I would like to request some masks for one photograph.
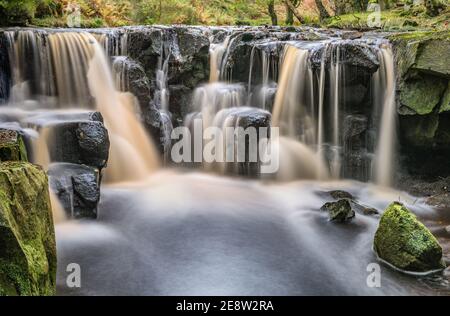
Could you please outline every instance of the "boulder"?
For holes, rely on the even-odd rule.
[[[335,51],[339,46],[341,64],[347,66],[362,69],[366,72],[373,73],[377,71],[379,66],[379,62],[377,52],[374,46],[367,44],[362,41],[352,40],[345,40],[336,45],[322,46],[312,52],[310,59],[314,68],[320,68],[322,58],[325,58],[325,63],[329,66],[334,61]]]
[[[0,168],[0,295],[54,295],[56,288],[56,250],[54,228],[46,174],[40,167],[26,162],[1,162]]]
[[[387,207],[382,216],[374,238],[374,249],[379,257],[395,267],[404,271],[417,272],[427,272],[433,270],[445,269],[445,265],[442,259],[442,249],[435,237],[431,233],[404,205],[398,202],[394,202]]]
[[[50,186],[54,193],[55,193],[69,218],[97,218],[97,207],[100,197],[100,178],[98,169],[93,168],[88,166],[68,163],[52,163],[49,167],[48,173]]]
[[[421,115],[430,114],[440,103],[441,98],[446,88],[446,82],[440,78],[423,75],[415,79],[405,81],[400,93],[400,100],[401,106],[406,106],[415,113]]]
[[[152,97],[150,82],[148,78],[142,65],[130,58],[122,56],[114,57],[113,64],[113,68],[114,72],[119,79],[119,87],[121,91],[126,92],[131,92],[137,99],[140,105],[141,111],[146,111],[145,110],[150,104]]]
[[[177,58],[170,59],[169,80],[169,84],[181,84],[192,89],[199,85],[200,83],[208,81],[209,75],[209,48],[210,42],[207,36],[201,29],[189,27],[175,27],[174,30],[176,34],[176,40],[179,50],[178,49],[179,55],[173,54]]]
[[[103,123],[103,118],[99,112],[84,112],[80,113],[60,113],[62,114],[46,113],[28,118],[26,122],[29,126],[35,127],[39,129],[46,129],[48,133],[49,152],[51,160],[57,162],[67,162],[79,164],[85,164],[100,169],[106,166],[109,154],[109,147],[110,145],[108,133]]]
[[[439,110],[440,113],[449,112],[450,112],[450,81],[449,79],[448,84],[446,90],[442,98],[441,104]]]
[[[324,204],[321,208],[322,211],[327,211],[329,215],[329,220],[331,221],[342,222],[348,222],[352,220],[355,216],[355,213],[352,208],[349,200],[347,199],[341,199],[335,202],[328,202]]]
[[[332,190],[334,191],[329,191],[328,194],[333,198],[337,200],[342,199],[353,199],[353,195],[348,192],[341,190]]]
[[[429,40],[422,42],[419,48],[415,63],[414,68],[421,71],[430,73],[441,77],[450,78],[450,65],[448,61],[450,57],[450,36],[444,39]]]
[[[27,154],[24,142],[21,135],[16,131],[12,130],[0,129],[0,161],[28,161]]]

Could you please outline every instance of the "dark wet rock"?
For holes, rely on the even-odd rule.
[[[343,134],[345,150],[347,152],[351,151],[360,150],[364,148],[367,148],[366,143],[366,139],[367,135],[366,134],[368,127],[368,118],[363,115],[347,115],[344,120],[344,136]]]
[[[26,147],[25,149],[25,144],[22,137],[18,131],[2,129],[0,127],[0,161],[28,161]]]
[[[342,65],[350,66],[364,69],[365,72],[373,73],[377,71],[379,66],[379,62],[377,53],[374,47],[361,41],[344,41],[332,46],[322,46],[312,52],[310,59],[316,69],[320,67],[323,58],[325,58],[325,63],[328,65],[335,62],[336,48],[339,47],[340,61]],[[324,50],[326,50],[324,55]]]
[[[343,171],[343,175],[346,177],[363,181],[367,181],[370,177],[371,157],[368,152],[370,146],[368,131],[368,117],[364,115],[347,115],[344,120],[344,127],[343,136],[344,148]]]
[[[354,197],[348,192],[341,190],[335,190],[327,192],[331,197],[337,200],[342,199],[353,199]]]
[[[160,29],[149,27],[136,27],[138,28],[133,28],[127,31],[127,50],[129,57],[138,62],[144,67],[148,78],[153,79],[155,78],[156,71],[158,63],[158,59],[162,54],[162,41],[163,43],[162,32]]]
[[[49,145],[49,154],[52,161],[59,162],[66,162],[89,165],[100,169],[105,167],[108,159],[110,143],[108,133],[103,123],[103,118],[99,112],[77,112],[73,113],[42,113],[29,118],[26,122],[27,126],[39,128],[42,131],[46,131]]]
[[[20,295],[24,296],[55,295],[56,289],[56,248],[54,228],[46,173],[40,167],[23,161],[5,162],[0,163],[0,221],[0,296],[11,296]]]
[[[256,85],[261,84],[262,74],[262,61],[261,57],[264,53],[269,59],[271,64],[278,66],[278,62],[281,58],[283,53],[283,48],[285,44],[283,41],[271,42],[239,42],[237,38],[230,46],[225,68],[232,76],[233,81],[238,82],[248,82],[252,50],[254,51],[252,74],[252,85]],[[270,72],[269,75],[269,81],[275,81],[278,79],[274,73]]]
[[[10,92],[11,81],[11,77],[7,47],[7,42],[4,33],[0,31],[0,104],[4,103],[8,100]]]
[[[170,97],[169,100],[169,110],[172,114],[172,118],[175,125],[178,126],[183,125],[183,121],[185,117],[189,112],[191,103],[191,99],[192,89],[189,88],[183,85],[170,85],[169,88]]]
[[[98,169],[93,168],[88,166],[68,163],[52,163],[49,167],[48,171],[50,187],[56,195],[64,208],[69,218],[97,218],[97,207],[100,197],[100,178]]]
[[[330,221],[343,222],[348,222],[352,220],[355,216],[355,213],[352,208],[349,200],[347,199],[341,199],[335,202],[328,202],[324,204],[321,208],[322,211],[326,211],[328,212]]]
[[[354,109],[361,110],[364,106],[363,104],[367,97],[369,90],[370,79],[367,73],[365,75],[363,72],[360,82],[354,82],[353,79],[346,76],[344,84],[345,84],[345,89],[343,89],[342,98],[342,102],[345,102],[345,106],[350,109]],[[355,69],[346,68],[346,72],[352,77],[351,71]]]
[[[208,81],[209,75],[209,47],[210,43],[208,37],[199,29],[178,27],[174,29],[176,34],[179,51],[179,57],[170,64],[169,75],[169,84],[181,84],[192,89],[196,87],[200,83]]]
[[[444,269],[445,265],[442,259],[442,248],[436,239],[426,227],[422,223],[417,220],[416,216],[412,213],[402,204],[398,202],[394,202],[387,207],[382,216],[374,238],[374,249],[380,258],[400,269],[405,271],[420,272],[426,272],[439,269]]]
[[[81,149],[81,155],[84,161],[91,165],[100,167],[104,166],[106,162],[108,157],[109,145],[109,139],[107,131],[102,122],[93,122],[79,123],[76,131],[76,135],[78,142],[78,144]]]
[[[377,215],[379,214],[378,210],[372,207],[364,205],[354,200],[350,200],[350,203],[353,211],[357,213],[359,213],[363,215]]]
[[[150,82],[147,76],[143,67],[137,62],[128,57],[124,57],[120,56],[115,58],[113,62],[113,69],[116,74],[120,77],[120,88],[122,91],[131,92],[138,100],[142,111],[149,106],[152,98],[151,90],[150,86]]]

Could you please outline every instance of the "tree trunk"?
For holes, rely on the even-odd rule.
[[[322,0],[315,0],[315,3],[319,11],[319,15],[320,21],[324,21],[323,20],[330,17],[329,13],[327,11],[322,2]]]
[[[287,4],[285,4],[286,10],[286,17],[285,24],[288,25],[293,25],[294,21],[294,18],[292,10],[289,8]]]
[[[304,22],[304,20],[302,16],[297,12],[296,8],[290,0],[284,0],[284,2],[289,9],[301,24],[305,23]],[[300,2],[299,3],[300,5]]]
[[[278,25],[278,20],[277,15],[275,11],[274,4],[274,0],[269,0],[268,5],[268,11],[271,18],[272,24],[273,25],[275,26]]]

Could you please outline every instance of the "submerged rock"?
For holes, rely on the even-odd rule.
[[[24,142],[21,135],[17,131],[2,129],[0,129],[0,161],[28,161],[27,154]]]
[[[97,207],[100,197],[100,179],[98,169],[87,166],[68,163],[52,163],[49,167],[48,171],[50,186],[55,193],[65,210],[68,217],[73,218],[97,218]]]
[[[40,167],[26,162],[2,162],[0,166],[0,295],[55,295],[56,261],[56,251],[54,229],[46,174]]]
[[[337,200],[340,199],[353,199],[353,195],[348,192],[341,190],[332,190],[334,191],[329,191],[330,196]]]
[[[374,249],[380,258],[402,270],[414,272],[424,272],[446,268],[442,258],[442,249],[435,237],[431,233],[404,205],[398,202],[392,202],[387,208],[382,216],[374,238]]]
[[[341,199],[337,201],[325,203],[321,208],[322,211],[328,211],[330,221],[345,222],[351,221],[355,216],[355,213],[352,208],[350,201],[347,199]]]

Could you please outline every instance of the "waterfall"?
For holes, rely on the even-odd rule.
[[[254,103],[259,107],[264,109],[268,109],[268,98],[275,94],[276,88],[276,84],[270,81],[270,74],[273,78],[277,78],[277,68],[278,60],[275,62],[271,55],[262,48],[255,45],[252,48],[250,56],[250,62],[248,83],[247,90],[248,95],[248,99],[247,103],[250,104]],[[260,58],[261,76],[261,82],[258,86],[256,83],[254,88],[252,84],[253,82],[255,63],[255,57],[258,57],[258,54]]]
[[[218,82],[221,77],[222,68],[222,64],[224,59],[224,55],[227,50],[230,43],[231,35],[227,35],[222,43],[211,43],[209,51],[210,61],[210,82]]]
[[[390,47],[382,47],[379,52],[380,68],[374,76],[375,85],[376,89],[375,94],[376,99],[382,104],[375,104],[382,109],[381,120],[379,126],[379,133],[375,159],[375,182],[380,185],[387,186],[391,185],[394,169],[394,156],[396,136],[396,117],[395,84],[394,61],[392,51]]]
[[[309,113],[308,100],[308,91],[307,84],[311,81],[306,78],[309,74],[308,69],[308,60],[309,52],[303,49],[299,49],[288,44],[285,51],[278,87],[273,110],[273,125],[281,128],[281,135],[289,136],[293,138],[300,137],[300,140],[308,144],[313,144],[315,139],[315,132],[313,122],[313,113]]]
[[[243,85],[239,84],[230,84],[218,82],[214,83],[208,84],[195,89],[192,101],[192,106],[195,111],[201,112],[204,126],[211,126],[213,121],[214,117],[220,110],[233,107],[239,107],[244,105],[245,95],[245,89]]]
[[[341,164],[340,153],[340,127],[339,122],[340,118],[339,114],[339,106],[340,98],[339,100],[340,84],[341,80],[340,79],[340,49],[338,45],[334,46],[330,46],[333,48],[334,61],[331,63],[330,75],[331,79],[331,84],[332,88],[331,95],[333,118],[333,128],[332,133],[333,135],[332,144],[331,171],[332,176],[337,179],[340,177]]]
[[[313,83],[312,72],[308,71],[308,62],[309,52],[305,49],[300,49],[289,44],[285,49],[272,116],[272,125],[280,128],[280,134],[284,136],[280,141],[280,170],[278,173],[278,178],[284,180],[291,180],[297,178],[304,178],[315,179],[327,177],[326,167],[319,152],[314,152],[313,145],[317,142],[314,112],[311,112],[311,105],[314,99],[312,92],[314,87],[308,85]]]
[[[120,92],[116,89],[108,59],[105,50],[106,35],[95,35],[85,32],[61,32],[41,33],[27,30],[8,33],[10,51],[9,51],[13,76],[13,89],[17,97],[11,98],[10,103],[17,103],[20,95],[22,103],[28,100],[35,100],[40,108],[49,106],[49,102],[42,102],[42,95],[56,99],[54,106],[58,108],[95,108],[102,113],[105,125],[108,129],[111,145],[108,166],[105,172],[105,179],[110,182],[139,180],[144,178],[158,166],[158,156],[146,132],[136,116],[136,100],[132,94]],[[38,158],[45,166],[49,163],[48,154],[39,152],[51,145],[44,146],[41,142],[38,152]],[[25,56],[31,53],[34,61],[29,68]],[[46,141],[47,135],[44,127],[40,142]],[[48,43],[48,48],[43,43]]]
[[[166,38],[164,30],[161,30],[161,37],[162,39],[160,48],[161,52],[158,58],[156,73],[156,87],[157,89],[154,97],[155,99],[154,101],[163,112],[168,113],[169,109],[169,92],[167,83],[168,79],[168,74],[169,60],[171,56],[171,45],[170,38]]]

